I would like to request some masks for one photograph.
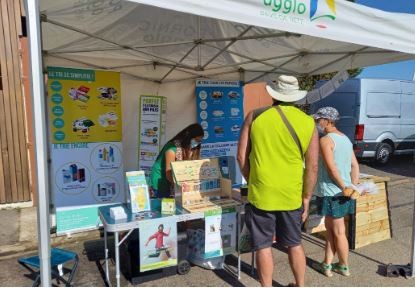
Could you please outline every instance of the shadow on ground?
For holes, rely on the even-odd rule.
[[[371,161],[365,160],[359,161],[363,164],[373,169],[379,170],[384,172],[402,176],[407,177],[415,177],[415,167],[413,155],[394,155],[391,159],[387,164],[383,165],[377,164]]]

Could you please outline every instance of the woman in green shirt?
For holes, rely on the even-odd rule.
[[[164,145],[153,166],[151,172],[150,183],[155,198],[171,197],[173,192],[171,188],[173,181],[171,167],[171,162],[185,160],[196,160],[200,158],[200,154],[201,142],[204,135],[204,131],[200,124],[195,123],[190,125],[180,132]]]

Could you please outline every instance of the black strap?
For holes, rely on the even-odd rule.
[[[253,112],[253,117],[252,122],[264,112],[271,108],[272,107],[266,106],[268,107],[264,107],[256,109]]]
[[[283,112],[279,106],[274,106],[280,115],[284,123],[288,129],[293,139],[298,147],[299,151],[300,151],[301,157],[304,163],[304,156],[303,151],[300,140],[299,140],[298,136],[290,123]]]

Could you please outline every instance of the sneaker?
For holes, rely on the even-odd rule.
[[[314,263],[312,264],[312,268],[321,273],[327,277],[332,277],[333,275],[332,271],[332,266],[331,264],[327,264],[323,262],[319,263]]]
[[[349,267],[345,265],[341,265],[338,263],[334,263],[332,267],[332,271],[333,271],[344,276],[348,276],[352,275],[350,273]]]

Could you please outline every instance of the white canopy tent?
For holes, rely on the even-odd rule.
[[[168,137],[176,132],[176,128],[195,120],[194,89],[194,79],[202,77],[229,80],[240,79],[247,82],[273,78],[278,74],[310,75],[415,58],[415,15],[388,13],[340,0],[280,0],[247,0],[243,1],[229,0],[136,0],[132,1],[112,0],[79,1],[57,0],[28,0],[26,8],[28,17],[34,102],[34,114],[39,200],[39,248],[42,265],[42,285],[50,285],[49,248],[49,222],[46,135],[43,76],[40,67],[51,65],[86,67],[118,71],[122,73],[122,85],[124,125],[123,142],[126,159],[125,167],[134,169],[137,150],[137,103],[139,94],[160,94],[168,97],[169,107],[167,122]]]

